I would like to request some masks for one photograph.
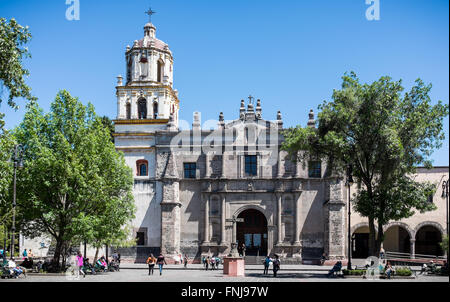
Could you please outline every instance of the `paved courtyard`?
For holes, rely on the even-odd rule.
[[[166,265],[160,277],[157,267],[150,277],[144,265],[124,265],[120,272],[111,272],[99,275],[91,275],[75,280],[64,275],[59,276],[49,275],[46,276],[29,274],[26,279],[0,280],[0,283],[5,282],[66,282],[70,281],[85,282],[362,282],[449,282],[449,277],[433,276],[424,276],[420,275],[413,279],[367,280],[360,278],[327,278],[326,275],[329,267],[312,266],[304,265],[287,265],[278,273],[278,277],[274,278],[271,270],[269,275],[263,275],[261,266],[246,266],[246,277],[228,277],[223,275],[221,270],[203,271],[201,265],[191,265],[187,269],[183,269],[182,266],[172,265]]]

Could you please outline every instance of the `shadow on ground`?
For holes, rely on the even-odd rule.
[[[329,277],[328,278],[326,274],[303,273],[287,273],[279,272],[276,278],[279,279],[297,278],[300,279],[312,278],[331,279],[341,279],[338,277]],[[273,274],[267,274],[267,275],[255,273],[246,273],[245,277],[266,278],[270,278],[270,279],[274,278]]]

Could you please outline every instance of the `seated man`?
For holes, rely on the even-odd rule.
[[[323,253],[320,260],[320,265],[323,265],[327,259],[326,254],[327,253]]]
[[[390,263],[391,262],[387,262],[385,269],[385,273],[388,279],[392,278],[391,277],[392,272],[393,274],[393,269]]]
[[[342,262],[340,261],[338,261],[329,272],[327,276],[328,277],[332,276],[336,272],[340,272],[342,268]]]

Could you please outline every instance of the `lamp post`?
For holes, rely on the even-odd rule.
[[[347,269],[350,270],[352,269],[351,260],[351,252],[352,247],[351,234],[351,200],[350,195],[351,197],[350,190],[352,183],[353,185],[352,170],[352,166],[348,164],[347,169],[347,177],[346,183],[348,190],[348,258]]]
[[[442,186],[442,197],[445,197],[446,199],[446,216],[447,234],[447,239],[449,236],[449,199],[448,201],[449,193],[449,179],[445,180],[447,181],[444,180]],[[446,252],[447,254],[447,263],[449,263],[449,252],[448,248]]]
[[[22,156],[23,154],[22,145],[19,144],[14,146],[13,161],[14,165],[13,182],[13,202],[12,207],[13,213],[12,222],[12,226],[11,233],[12,231],[11,250],[10,259],[12,260],[14,256],[15,238],[15,219],[16,197],[16,172],[17,168],[23,168],[23,160]]]

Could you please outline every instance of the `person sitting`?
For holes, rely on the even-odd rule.
[[[328,273],[327,277],[330,277],[336,273],[340,272],[342,268],[342,262],[340,261],[338,261],[332,268]]]
[[[387,279],[390,279],[392,272],[393,274],[393,269],[389,261],[388,261],[385,268],[385,273],[387,277]]]
[[[101,259],[102,266],[105,268],[105,271],[109,270],[108,269],[108,264],[103,256]]]
[[[107,266],[105,266],[103,260],[102,262],[102,258],[101,258],[96,261],[96,265],[102,270],[105,271],[107,270]]]
[[[320,265],[323,265],[327,259],[326,254],[327,253],[323,253],[320,260]]]

